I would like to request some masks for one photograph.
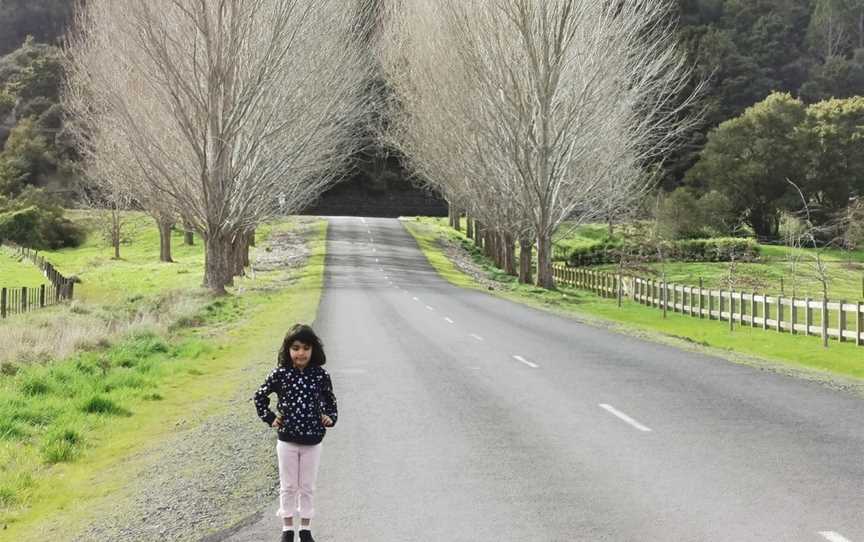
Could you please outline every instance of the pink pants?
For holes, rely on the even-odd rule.
[[[276,448],[278,460],[280,483],[280,506],[276,515],[285,518],[293,517],[298,509],[301,518],[313,518],[315,512],[313,502],[321,451],[321,444],[313,445],[301,445],[279,440]]]

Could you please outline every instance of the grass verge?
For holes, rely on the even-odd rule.
[[[64,529],[75,530],[69,522],[86,523],[88,503],[122,489],[136,470],[131,467],[138,452],[170,436],[177,426],[196,423],[225,407],[225,398],[247,378],[249,368],[264,371],[272,365],[281,336],[291,323],[314,321],[322,288],[327,224],[321,220],[312,227],[309,260],[286,276],[283,269],[260,274],[254,279],[240,279],[233,295],[211,301],[186,325],[175,328],[167,337],[147,332],[138,333],[108,347],[82,353],[48,365],[29,365],[0,380],[0,530],[6,538],[25,541],[43,539],[62,516]]]
[[[458,286],[482,289],[473,278],[460,271],[442,251],[441,244],[442,240],[461,244],[489,277],[500,284],[493,293],[511,300],[577,317],[590,323],[613,326],[618,330],[696,350],[705,351],[738,362],[765,364],[798,373],[805,377],[829,381],[834,376],[854,379],[853,387],[864,383],[864,349],[853,344],[832,342],[828,349],[823,348],[818,338],[797,336],[738,326],[730,332],[726,323],[694,319],[671,312],[665,320],[659,310],[626,301],[621,309],[615,300],[600,298],[589,292],[565,287],[552,291],[521,284],[494,267],[464,235],[442,224],[438,220],[421,218],[404,221],[409,232],[414,236],[430,263],[448,281]]]

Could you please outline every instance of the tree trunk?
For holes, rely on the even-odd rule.
[[[120,259],[120,252],[121,230],[122,226],[120,212],[116,209],[112,211],[111,218],[111,236],[112,246],[114,250],[114,255],[113,259],[118,260]]]
[[[484,232],[485,230],[483,224],[479,221],[474,221],[474,231],[475,235],[474,240],[476,246],[482,249],[484,240]]]
[[[496,263],[497,247],[497,236],[495,232],[487,229],[484,236],[485,237],[484,241],[485,255],[491,260]]]
[[[231,244],[232,276],[245,276],[245,267],[248,266],[249,258],[249,245],[251,233],[247,232],[236,234]]]
[[[173,263],[173,260],[171,254],[171,235],[174,224],[174,220],[162,220],[156,219],[160,234],[160,262]]]
[[[532,281],[532,274],[533,256],[532,254],[533,244],[530,238],[522,236],[519,241],[520,252],[519,257],[519,282],[523,284],[530,284]]]
[[[551,236],[544,234],[538,234],[537,243],[537,286],[547,289],[553,289],[555,285],[552,270],[552,249]]]
[[[248,239],[248,246],[251,247],[255,247],[256,245],[256,235],[257,229],[253,229],[250,233]],[[248,253],[246,260],[248,266]]]
[[[233,284],[232,236],[224,233],[220,235],[205,236],[204,240],[205,248],[205,270],[203,286],[209,289],[214,295],[226,295],[225,287]]]
[[[467,237],[473,240],[475,238],[474,225],[474,221],[471,217],[466,215],[466,233]]]
[[[514,245],[514,240],[512,234],[504,234],[503,239],[505,264],[504,269],[507,274],[517,276]]]
[[[190,229],[186,229],[184,233],[184,244],[188,246],[193,246],[194,244],[194,232],[189,230]]]
[[[460,218],[461,213],[458,207],[450,205],[449,210],[450,219],[450,223],[451,227],[457,231],[461,231]]]

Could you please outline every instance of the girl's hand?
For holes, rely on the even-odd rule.
[[[329,416],[321,414],[321,420],[322,424],[326,427],[332,427],[334,424],[332,420]]]
[[[283,422],[281,417],[277,417],[272,423],[271,426],[275,428],[279,428],[283,427]]]

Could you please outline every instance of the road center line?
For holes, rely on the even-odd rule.
[[[527,360],[523,357],[518,355],[513,355],[513,358],[522,363],[530,367],[534,368],[538,368],[540,366],[535,363],[531,362]]]
[[[641,424],[632,418],[625,414],[619,411],[610,405],[606,404],[599,404],[600,407],[606,410],[615,416],[629,424],[635,428],[639,430],[644,432],[648,432],[653,431],[649,428]]]
[[[432,311],[434,311],[434,308],[428,305],[426,305],[426,309]]]
[[[451,324],[452,324],[456,323],[451,319],[449,317],[445,317],[444,320]]]
[[[822,531],[818,533],[827,540],[831,542],[850,542],[849,540],[838,533],[831,531]]]
[[[473,333],[468,336],[470,336],[478,341],[482,341],[484,340],[483,337]]]
[[[418,302],[420,301],[418,297],[414,296],[416,297],[412,297],[412,298],[414,301],[418,301]]]

